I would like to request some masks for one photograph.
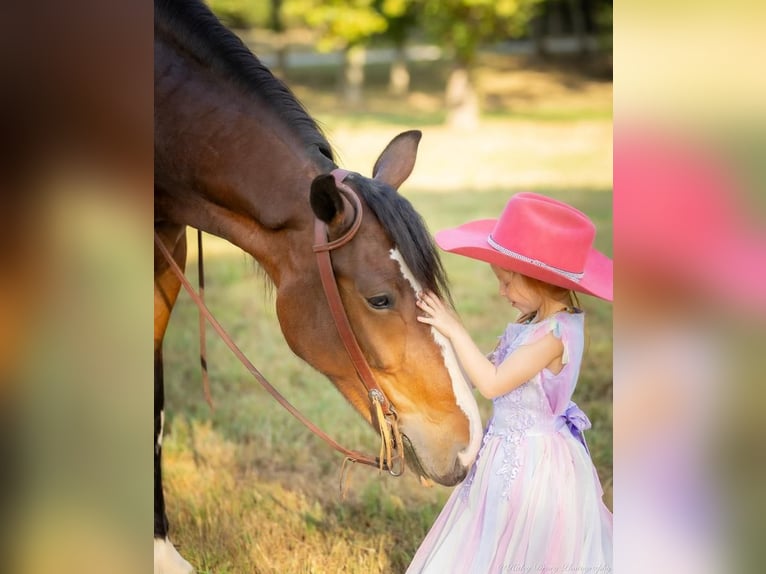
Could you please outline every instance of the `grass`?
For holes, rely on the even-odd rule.
[[[181,294],[164,343],[167,418],[164,445],[164,477],[171,536],[181,553],[202,573],[402,573],[452,489],[442,487],[424,488],[411,472],[397,479],[365,467],[352,468],[342,499],[339,476],[342,457],[314,437],[267,395],[217,338],[208,337],[208,354],[215,411],[205,405],[199,373],[197,315],[189,298]],[[611,87],[607,101],[592,81],[540,69],[530,69],[510,60],[502,65],[488,58],[481,70],[486,113],[479,133],[454,133],[443,126],[440,93],[445,67],[438,65],[423,66],[414,73],[411,97],[394,102],[381,90],[382,70],[371,70],[366,108],[350,114],[335,99],[332,71],[304,70],[291,75],[290,82],[311,112],[322,121],[345,166],[367,173],[388,140],[405,127],[423,128],[424,136],[415,171],[403,191],[434,231],[472,218],[497,216],[513,190],[533,189],[568,201],[592,216],[598,228],[597,247],[611,255]],[[207,303],[250,359],[304,414],[347,447],[376,453],[375,434],[326,379],[295,357],[284,342],[276,319],[271,292],[252,261],[221,239],[206,237]],[[589,341],[575,398],[594,423],[587,437],[610,507],[612,488],[612,370],[611,305],[584,297]],[[458,310],[480,346],[489,350],[513,315],[496,294],[496,283],[487,265],[447,254],[443,257]],[[492,411],[489,402],[478,398],[484,422]],[[196,274],[194,247],[190,247],[189,277]],[[527,80],[521,90],[512,74]]]

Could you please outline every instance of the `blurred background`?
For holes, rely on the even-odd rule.
[[[387,141],[404,129],[423,129],[418,163],[404,190],[433,231],[474,217],[495,216],[513,191],[534,190],[570,201],[597,221],[599,248],[615,256],[615,307],[584,300],[589,316],[589,347],[575,398],[594,421],[588,437],[608,504],[614,509],[617,572],[759,572],[763,562],[766,470],[762,355],[764,347],[764,176],[766,76],[758,74],[765,6],[747,1],[675,3],[630,0],[615,6],[591,2],[283,2],[220,2],[212,7],[290,86],[322,125],[343,166],[366,174]],[[153,118],[152,11],[149,4],[118,0],[41,1],[4,6],[0,26],[0,240],[0,343],[2,544],[0,570],[12,572],[147,572],[152,559],[148,538],[152,490],[149,431],[152,415],[150,325]],[[265,398],[216,341],[209,342],[214,411],[204,403],[196,352],[196,315],[183,295],[168,333],[168,431],[165,454],[171,537],[202,572],[399,572],[449,493],[447,488],[424,489],[409,475],[395,480],[366,469],[353,469],[345,502],[337,495],[339,460]],[[269,294],[250,261],[220,241],[208,239],[210,305],[259,367],[317,422],[350,446],[374,450],[373,435],[331,387],[289,354],[278,333]],[[491,278],[480,264],[444,256],[459,311],[482,346],[491,347],[507,320]]]
[[[764,3],[660,2],[622,2],[615,10],[616,33],[613,46],[615,79],[614,192],[615,259],[614,368],[615,567],[618,572],[760,572],[766,553],[758,534],[764,527],[766,468],[762,356],[766,345],[766,198],[765,190],[766,115],[762,104],[766,91],[763,74],[753,74],[754,55],[766,47],[760,24],[766,15]]]

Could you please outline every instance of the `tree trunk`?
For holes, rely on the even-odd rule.
[[[535,54],[539,59],[546,59],[548,56],[548,52],[546,43],[547,25],[547,9],[543,9],[537,18],[534,19],[531,26],[531,33]]]
[[[345,104],[353,108],[360,106],[363,100],[364,70],[366,58],[366,50],[364,46],[358,45],[348,46],[344,51],[344,59],[341,83],[342,99]]]
[[[273,72],[275,75],[283,79],[287,79],[288,69],[287,61],[288,57],[288,53],[287,40],[283,31],[275,36],[275,62]]]
[[[584,6],[581,0],[569,0],[567,2],[573,26],[574,33],[577,38],[578,48],[578,53],[580,57],[584,58],[588,56],[589,52],[587,33],[585,22]]]
[[[395,96],[400,97],[405,95],[409,92],[410,75],[408,70],[405,49],[405,44],[396,45],[392,63],[390,68],[389,85],[389,93]]]
[[[457,62],[453,67],[448,80],[446,92],[447,123],[450,127],[469,130],[477,128],[479,123],[479,106],[478,97],[473,84],[471,67],[467,63]]]
[[[282,16],[282,8],[283,0],[271,0],[270,4],[271,8],[269,25],[271,30],[275,33],[275,38],[276,60],[273,71],[278,76],[284,79],[287,77],[287,70],[288,44],[285,32],[285,28]]]

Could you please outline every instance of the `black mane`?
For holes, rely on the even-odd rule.
[[[224,26],[205,4],[198,0],[155,0],[155,21],[172,31],[176,38],[193,57],[267,103],[284,124],[295,132],[307,146],[314,146],[327,158],[334,162],[332,149],[316,122],[286,85],[271,73],[232,31]]]
[[[351,184],[378,219],[396,247],[415,278],[425,290],[429,290],[451,302],[447,277],[433,239],[423,219],[408,200],[389,186],[350,172],[345,181]]]

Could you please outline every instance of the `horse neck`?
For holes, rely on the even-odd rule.
[[[297,233],[309,241],[314,218],[307,200],[311,182],[316,175],[331,170],[335,165],[313,148],[300,141],[258,97],[248,95],[241,89],[207,72],[197,64],[179,57],[170,46],[157,39],[155,49],[155,177],[157,218],[192,226],[222,237],[253,255],[277,284],[284,266],[284,256]]]

